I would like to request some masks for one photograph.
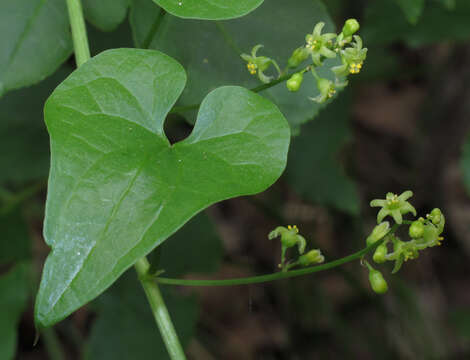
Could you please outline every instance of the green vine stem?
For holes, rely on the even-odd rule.
[[[288,80],[293,74],[299,71],[299,70],[289,73],[285,74],[274,80],[266,84],[262,84],[256,87],[250,89],[250,91],[257,93],[268,89],[278,84]],[[169,114],[175,113],[188,112],[186,111],[196,110],[200,107],[201,103],[197,104],[181,106],[175,106],[170,110]],[[311,69],[312,63],[301,70],[300,71],[301,72],[309,71]]]
[[[84,63],[90,58],[90,53],[87,36],[84,18],[81,4],[80,0],[67,0],[67,4],[72,33],[75,55],[77,67],[81,66]]]
[[[319,265],[302,269],[284,272],[280,272],[264,275],[251,277],[217,280],[195,280],[158,277],[154,278],[158,283],[168,285],[195,286],[230,286],[263,283],[305,275],[327,270],[340,266],[346,263],[361,259],[365,255],[373,250],[385,241],[386,236],[394,233],[398,229],[399,225],[396,223],[382,239],[363,249],[354,253],[339,259]],[[404,221],[403,223],[408,223]]]
[[[150,265],[144,256],[135,263],[135,267],[150,304],[155,319],[167,349],[172,360],[184,360],[186,359],[172,322],[165,304],[157,285],[153,280],[149,280],[149,276],[148,272]],[[84,63],[90,59],[90,54],[82,7],[80,0],[67,0],[67,4],[71,26],[77,67],[79,67]]]
[[[145,257],[140,259],[134,264],[139,277],[139,279],[144,289],[151,307],[153,314],[158,326],[164,342],[171,359],[177,360],[182,360],[186,358],[181,345],[178,339],[169,314],[157,285],[153,280],[149,273],[150,265],[147,259]]]

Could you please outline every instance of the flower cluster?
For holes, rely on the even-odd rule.
[[[389,261],[394,261],[394,267],[391,274],[398,272],[405,261],[419,257],[419,252],[427,248],[441,245],[443,238],[441,235],[444,229],[445,222],[445,218],[440,209],[435,207],[425,218],[421,217],[413,221],[404,221],[403,216],[409,214],[417,215],[415,208],[407,201],[414,194],[410,191],[406,191],[399,195],[388,193],[385,199],[377,199],[370,202],[371,207],[380,207],[377,217],[377,224],[366,240],[367,246],[370,246],[381,240],[381,243],[376,248],[372,258],[376,263],[380,264]],[[392,232],[388,221],[382,220],[390,215],[398,226],[404,223],[409,225],[408,232],[410,239],[405,242]],[[367,263],[370,273],[373,269],[374,273],[378,271],[374,269]],[[374,285],[371,280],[371,284],[374,290]]]
[[[269,233],[268,238],[271,240],[280,236],[281,244],[281,262],[279,266],[284,272],[295,266],[309,266],[315,264],[322,263],[324,260],[324,256],[322,255],[320,250],[316,249],[311,250],[305,253],[306,241],[304,237],[300,235],[297,226],[292,226],[290,225],[286,227],[282,226],[277,227]],[[293,246],[298,246],[298,252],[300,256],[295,261],[291,260],[286,260],[287,250]]]
[[[354,19],[348,19],[345,23],[342,30],[339,34],[333,33],[322,33],[325,23],[321,21],[315,25],[311,34],[305,35],[305,44],[295,49],[288,60],[285,71],[281,72],[276,62],[270,58],[256,55],[257,51],[262,45],[256,45],[252,50],[251,55],[241,54],[243,60],[247,61],[247,69],[253,75],[258,74],[259,79],[264,83],[270,82],[274,78],[263,73],[272,64],[278,72],[280,77],[290,69],[295,69],[310,57],[312,63],[301,70],[291,75],[286,83],[287,89],[292,92],[298,91],[302,83],[304,73],[309,72],[314,76],[319,94],[318,96],[309,98],[313,101],[323,103],[334,96],[338,90],[344,88],[347,84],[346,77],[352,74],[358,74],[361,70],[367,54],[367,48],[363,48],[362,40],[359,35],[354,35],[359,29],[359,23]],[[341,64],[330,68],[335,77],[334,81],[321,77],[317,74],[316,69],[323,66],[325,59],[335,59],[340,58]]]

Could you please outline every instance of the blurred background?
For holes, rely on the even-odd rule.
[[[267,1],[246,18],[214,23],[178,19],[163,13],[149,0],[110,3],[108,12],[102,13],[89,0],[84,3],[92,54],[114,47],[145,47],[162,50],[179,60],[187,69],[190,81],[179,105],[198,103],[210,89],[225,84],[256,86],[256,79],[250,78],[243,62],[223,40],[221,26],[247,54],[256,43],[265,44],[265,53],[284,64],[291,51],[302,43],[317,21],[326,21],[328,31],[340,30],[346,18],[357,17],[368,57],[360,74],[351,79],[349,86],[324,107],[304,100],[315,93],[308,83],[293,98],[282,84],[264,94],[278,104],[288,119],[295,135],[292,139],[286,172],[269,190],[256,196],[239,198],[216,204],[190,221],[149,257],[156,268],[166,270],[165,276],[213,279],[251,276],[277,271],[280,253],[280,241],[268,241],[267,234],[278,225],[296,224],[311,246],[320,248],[329,262],[365,247],[365,239],[375,224],[376,210],[368,206],[370,200],[410,189],[415,193],[411,201],[421,216],[438,206],[447,217],[443,246],[427,249],[392,276],[389,263],[380,267],[389,285],[388,294],[380,296],[370,290],[367,271],[356,261],[330,271],[266,284],[245,286],[184,288],[161,286],[190,360],[228,359],[470,359],[470,144],[470,2],[466,0],[331,0]],[[24,88],[7,90],[0,99],[0,359],[168,359],[133,268],[97,299],[42,334],[38,344],[34,347],[33,305],[44,261],[49,251],[41,235],[49,164],[49,141],[42,114],[43,104],[51,92],[75,67],[70,41],[52,72]],[[173,142],[189,134],[195,114],[182,112],[167,119],[166,133]],[[151,16],[166,16],[157,34],[150,38]],[[7,41],[8,32],[1,33],[0,42]],[[0,12],[0,22],[8,14]]]

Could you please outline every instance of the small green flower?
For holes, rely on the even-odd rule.
[[[354,37],[355,42],[351,43],[352,46],[340,51],[342,65],[331,68],[337,77],[344,77],[350,74],[358,74],[361,70],[364,62],[366,58],[368,49],[363,47],[362,39],[356,35]]]
[[[292,226],[290,225],[286,227],[280,226],[276,228],[268,234],[268,238],[271,240],[280,236],[281,240],[281,264],[278,265],[283,269],[285,265],[285,257],[287,249],[297,245],[299,254],[303,254],[305,250],[306,245],[306,241],[304,237],[298,234],[299,231],[296,225]]]
[[[317,78],[317,87],[320,93],[318,96],[314,97],[310,97],[311,100],[316,102],[319,103],[323,103],[334,96],[336,92],[335,84],[330,80],[323,78]]]
[[[403,219],[402,216],[410,212],[416,217],[416,211],[414,207],[406,200],[413,196],[413,192],[408,190],[404,192],[399,196],[395,194],[391,193],[387,193],[386,199],[375,199],[370,202],[370,207],[382,207],[378,213],[377,218],[377,223],[380,223],[385,217],[389,215],[393,217],[394,221],[398,224],[402,224]]]
[[[254,46],[251,52],[251,55],[245,54],[240,55],[243,60],[247,61],[247,68],[250,74],[254,75],[258,74],[258,77],[262,83],[268,83],[275,77],[265,75],[264,72],[266,70],[272,65],[275,67],[279,75],[282,73],[276,61],[268,57],[262,56],[257,56],[257,51],[264,46],[259,44]]]
[[[310,52],[313,62],[317,66],[322,66],[322,56],[328,58],[335,58],[336,54],[331,48],[333,45],[333,40],[337,35],[333,33],[329,33],[321,34],[321,32],[326,23],[320,22],[315,25],[312,33],[305,36],[306,44],[305,48]]]

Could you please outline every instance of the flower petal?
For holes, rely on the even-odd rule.
[[[296,235],[297,239],[298,250],[300,254],[303,254],[305,250],[306,245],[306,241],[304,237],[300,235]]]
[[[398,200],[405,201],[411,197],[413,196],[413,192],[410,190],[404,192],[398,196]]]
[[[409,202],[405,202],[404,204],[400,206],[400,211],[402,215],[406,214],[410,212],[415,216],[417,215],[417,213],[415,209]]]
[[[260,69],[258,72],[258,77],[260,80],[262,82],[266,84],[270,82],[273,78],[272,76],[268,76],[264,74]]]
[[[324,46],[322,46],[319,51],[320,54],[328,58],[334,58],[336,57],[336,53],[332,50],[331,50]]]
[[[256,54],[258,50],[262,47],[264,46],[260,44],[259,44],[255,46],[254,46],[251,52],[252,56],[255,57],[256,57]]]
[[[320,22],[316,24],[313,30],[313,33],[311,34],[319,36],[321,35],[321,32],[325,24],[324,22]]]
[[[396,223],[398,224],[402,224],[403,220],[401,211],[398,209],[391,211],[391,215]]]
[[[252,61],[253,57],[249,55],[244,53],[239,56],[244,60],[248,62]]]
[[[386,204],[386,200],[380,199],[375,199],[370,202],[370,207],[384,207]]]
[[[384,207],[378,212],[377,217],[377,223],[381,223],[384,218],[388,215],[390,214],[390,210],[388,210],[388,209]]]

